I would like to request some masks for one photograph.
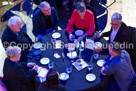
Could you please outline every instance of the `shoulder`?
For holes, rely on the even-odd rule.
[[[53,15],[57,12],[55,8],[53,7],[51,7],[51,11],[52,13],[50,14],[54,14]]]
[[[122,21],[121,27],[122,31],[128,31],[129,30],[127,25],[123,22]]]
[[[41,9],[39,8],[37,9],[33,12],[33,14],[34,18],[38,16],[42,15]]]
[[[15,62],[13,62],[8,58],[6,58],[4,64],[4,69],[14,69],[18,68]]]
[[[51,7],[51,10],[55,11],[56,9],[53,7]]]
[[[87,9],[86,10],[86,14],[91,15],[92,17],[93,13],[93,12]]]
[[[121,56],[122,58],[126,58],[130,57],[128,52],[126,50],[122,50]]]
[[[72,14],[77,15],[78,14],[77,9],[75,9]]]
[[[7,37],[5,36],[10,36],[11,35],[9,27],[7,27],[2,34],[2,38]]]
[[[59,84],[56,88],[57,91],[67,91],[66,87],[62,86],[64,85]]]
[[[45,82],[41,83],[38,89],[38,91],[49,91],[49,90],[45,84]]]

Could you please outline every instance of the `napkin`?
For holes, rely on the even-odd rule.
[[[77,57],[77,53],[78,52],[75,51],[67,53],[67,56],[70,58],[76,58]]]
[[[85,47],[89,49],[94,50],[94,41],[90,39],[87,39],[86,42],[86,46]]]

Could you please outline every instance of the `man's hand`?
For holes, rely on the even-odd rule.
[[[97,39],[103,36],[103,33],[97,33],[97,31],[94,35],[94,38]]]
[[[104,69],[106,68],[102,67],[101,69],[101,73],[105,76],[107,75],[104,73]]]

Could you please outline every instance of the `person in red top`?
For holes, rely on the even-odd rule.
[[[95,30],[94,16],[92,12],[90,10],[86,9],[85,4],[82,2],[77,2],[76,7],[76,8],[73,12],[71,17],[67,25],[67,26],[66,30],[69,35],[69,39],[71,40],[71,35],[72,37],[75,29],[79,29],[84,30],[84,35],[81,37],[89,36],[93,35],[93,34]]]

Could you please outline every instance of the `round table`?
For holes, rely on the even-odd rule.
[[[87,61],[85,62],[89,64],[92,63],[93,65],[93,70],[90,72],[88,72],[88,71],[87,67],[83,69],[80,71],[78,71],[73,65],[72,68],[72,73],[69,74],[69,76],[70,76],[68,80],[64,81],[61,81],[60,79],[60,83],[64,85],[67,89],[68,91],[75,90],[84,90],[95,86],[102,82],[102,79],[103,81],[105,77],[101,75],[100,69],[101,71],[101,69],[102,68],[97,65],[97,60],[93,60],[93,51],[89,49],[84,49],[84,51],[81,51],[81,55],[80,59],[81,58],[85,60],[83,61]],[[53,70],[57,70],[60,73],[66,72],[66,67],[70,66],[73,63],[71,63],[69,58],[66,55],[66,53],[69,51],[65,48],[59,49],[55,49],[51,47],[52,44],[51,43],[52,33],[49,34],[43,37],[41,43],[45,45],[43,46],[46,46],[46,50],[42,53],[41,58],[46,57],[47,57],[51,60],[50,61],[54,63],[54,67]],[[68,39],[66,35],[65,30],[60,30],[62,31],[58,31],[61,35],[61,37],[56,40],[60,40],[62,41],[62,45],[65,45],[63,44],[68,43]],[[91,82],[90,82],[86,80],[86,75],[89,73],[91,73],[95,74],[96,78],[96,80],[95,80]],[[99,55],[99,59],[105,59],[109,56],[103,53],[100,53]],[[48,68],[48,65],[44,65],[39,62],[41,61],[35,61],[38,65],[43,67]],[[58,53],[61,57],[60,58],[56,58],[54,57],[54,53]],[[62,54],[63,52],[65,56],[63,59]],[[74,58],[75,62],[79,57],[75,59]],[[77,54],[79,54],[79,51],[77,51]]]

